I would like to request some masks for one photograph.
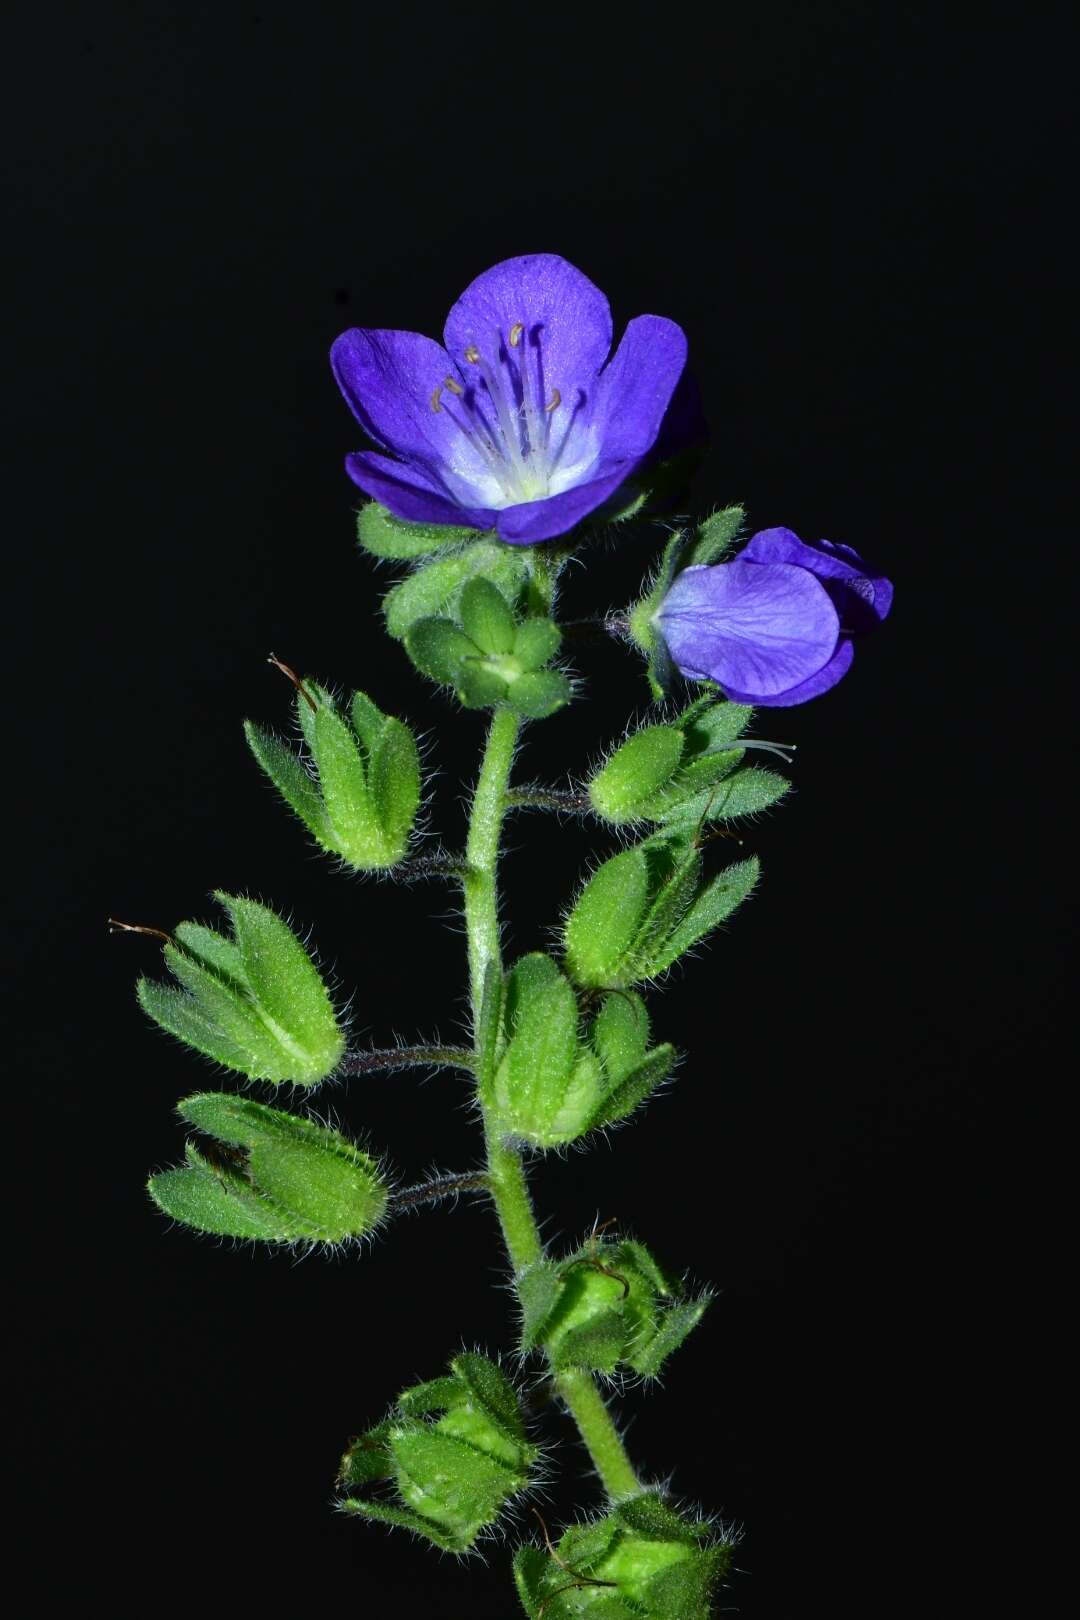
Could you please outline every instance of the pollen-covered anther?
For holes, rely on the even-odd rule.
[[[452,375],[448,375],[441,386],[445,388],[455,395],[461,397],[464,393],[464,389]]]
[[[480,363],[481,355],[475,343],[470,343],[464,351],[464,357],[468,363],[476,365]]]
[[[516,348],[521,338],[524,331],[524,323],[519,321],[514,323],[510,329],[509,338],[509,343],[512,348]]]
[[[431,396],[430,403],[432,410],[436,412],[441,411],[441,396],[444,384],[440,384],[435,387]]]
[[[552,397],[549,403],[545,407],[546,414],[552,413],[561,403],[561,392],[557,387],[552,389]]]

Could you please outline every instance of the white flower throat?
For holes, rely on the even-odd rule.
[[[539,327],[530,332],[521,321],[513,323],[506,340],[499,334],[494,364],[474,341],[465,350],[464,360],[478,374],[475,386],[450,375],[432,391],[431,410],[446,414],[459,431],[459,454],[452,457],[451,470],[466,485],[472,496],[495,510],[540,500],[580,484],[596,460],[593,436],[579,422],[584,393],[575,406],[563,401],[560,390],[545,379]]]

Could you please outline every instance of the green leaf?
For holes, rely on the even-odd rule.
[[[534,618],[526,620],[517,627],[513,649],[513,653],[525,673],[540,670],[556,653],[561,643],[561,634],[556,624],[545,618]]]
[[[515,638],[514,616],[504,597],[487,578],[477,578],[469,581],[462,590],[459,606],[459,615],[462,629],[483,653],[491,655],[508,655],[513,651]]]
[[[478,541],[459,554],[424,565],[392,589],[384,599],[383,608],[389,632],[394,639],[402,640],[417,619],[454,614],[463,587],[473,578],[483,577],[490,581],[509,602],[516,602],[528,576],[528,563],[514,548],[497,542]]]
[[[649,902],[649,863],[641,846],[607,859],[587,882],[565,925],[566,964],[572,979],[587,988],[618,987],[621,967],[641,927]]]
[[[622,744],[589,783],[589,796],[595,810],[605,819],[616,824],[635,819],[641,815],[643,806],[675,773],[684,749],[683,735],[674,726],[654,725],[642,729]]]
[[[293,750],[270,733],[247,720],[244,724],[245,735],[252,753],[283,799],[324,847],[333,848],[332,835],[317,787]]]
[[[369,502],[359,510],[357,526],[360,544],[371,554],[380,558],[394,560],[411,560],[447,547],[466,545],[478,539],[481,532],[473,528],[407,522],[392,515],[387,509],[375,502]]]
[[[726,868],[709,883],[670,934],[650,951],[646,973],[650,977],[662,972],[725,920],[749,894],[755,885],[759,874],[759,861],[754,857]]]
[[[340,1059],[345,1045],[327,991],[308,954],[287,925],[269,908],[251,900],[218,892],[216,897],[231,917],[246,974],[257,1001],[260,1017],[269,1022],[280,1045],[297,1061],[296,1073],[289,1077],[306,1084],[324,1078]]]
[[[570,683],[565,675],[558,671],[538,671],[523,674],[508,687],[507,701],[518,713],[529,719],[543,719],[556,712],[569,702],[571,695]]]
[[[441,684],[455,686],[460,680],[467,661],[479,657],[479,650],[474,642],[448,618],[420,618],[410,626],[405,638],[406,649],[411,660],[420,672]]]

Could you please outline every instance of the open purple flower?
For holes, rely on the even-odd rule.
[[[854,549],[822,540],[810,546],[785,527],[759,531],[733,562],[687,568],[677,576],[655,618],[676,666],[688,679],[713,679],[732,700],[762,706],[790,706],[820,695],[838,682],[852,664],[853,637],[872,628],[888,615],[894,593],[889,579],[869,573]]]
[[[380,450],[349,454],[345,466],[354,482],[403,520],[494,529],[507,542],[529,545],[563,533],[599,506],[636,470],[656,444],[670,402],[685,365],[687,346],[682,328],[661,316],[644,315],[631,320],[614,356],[608,300],[582,273],[556,254],[532,254],[504,261],[478,276],[451,309],[444,330],[444,346],[423,335],[402,331],[355,328],[339,336],[330,352],[334,375],[353,413]]]

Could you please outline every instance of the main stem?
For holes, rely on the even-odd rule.
[[[491,963],[501,972],[497,877],[498,854],[514,751],[521,722],[511,710],[500,709],[493,716],[470,812],[464,891],[473,1026],[480,1040],[485,979]],[[519,1154],[503,1140],[487,1100],[482,1097],[490,1188],[515,1276],[543,1255],[543,1247]],[[641,1488],[606,1405],[591,1375],[583,1369],[553,1371],[554,1382],[574,1420],[609,1497],[617,1500],[634,1494]],[[476,1051],[477,1074],[482,1076],[489,1063],[490,1054]]]

